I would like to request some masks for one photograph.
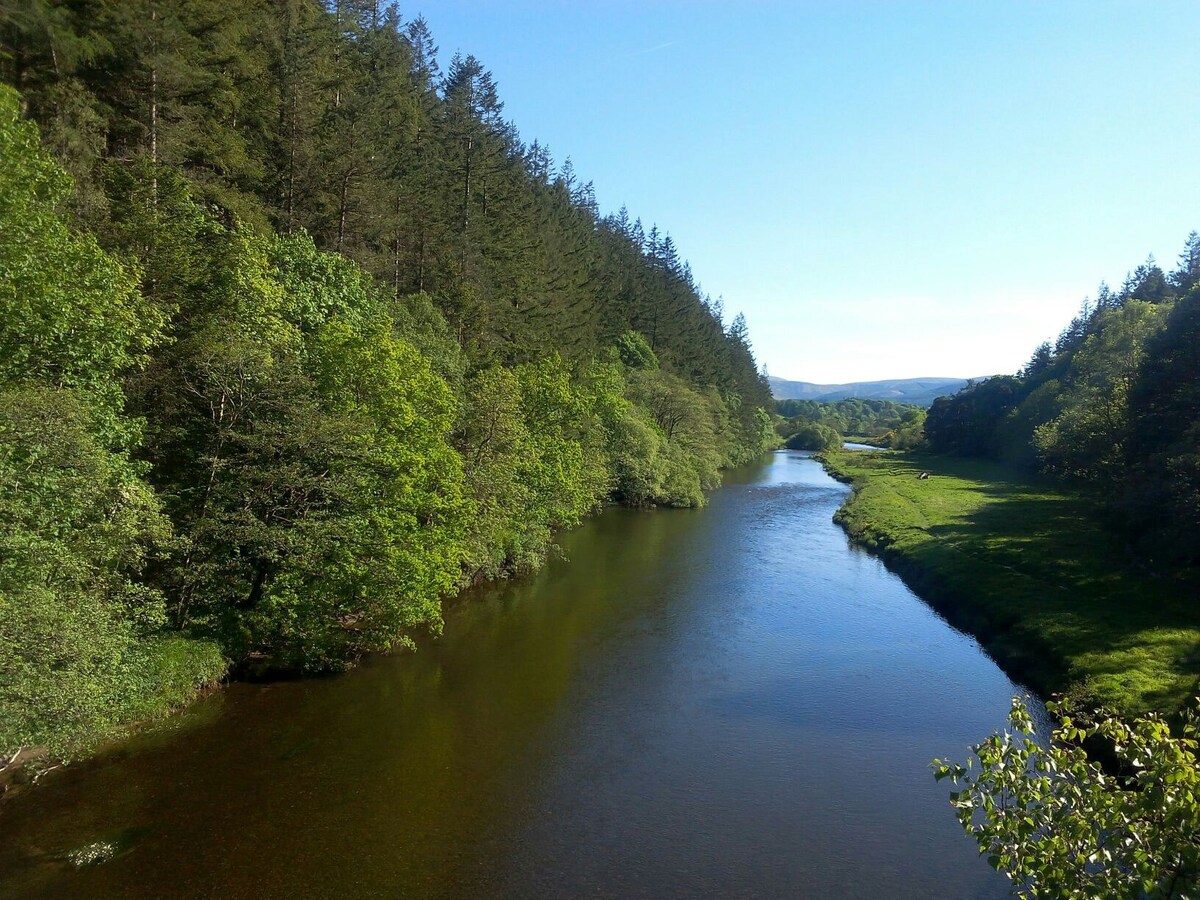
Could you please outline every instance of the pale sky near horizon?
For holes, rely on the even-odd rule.
[[[425,15],[446,64],[455,50],[473,54],[493,73],[508,117],[526,140],[546,143],[558,164],[569,155],[581,180],[592,180],[603,214],[620,208],[671,234],[705,291],[724,300],[727,317],[744,310],[758,361],[784,378],[828,383],[923,376],[969,377],[1016,371],[1042,340],[1054,337],[1103,279],[1116,286],[1151,253],[1165,269],[1173,268],[1189,231],[1200,228],[1200,2],[742,2],[702,0],[590,0],[583,2],[419,0],[399,8],[405,18]]]

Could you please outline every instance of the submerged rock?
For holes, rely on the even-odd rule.
[[[146,826],[134,826],[107,837],[68,851],[62,857],[77,869],[103,864],[128,851],[150,833],[152,829]]]

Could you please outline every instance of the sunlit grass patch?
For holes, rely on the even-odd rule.
[[[856,492],[836,517],[856,540],[880,553],[917,588],[924,598],[955,624],[975,634],[1012,675],[1044,693],[1070,691],[1123,712],[1176,711],[1195,694],[1200,673],[1200,609],[1192,599],[1196,587],[1145,575],[1114,533],[1104,529],[1098,501],[1068,490],[1029,479],[989,462],[914,454],[833,453],[826,454],[826,463],[835,474],[854,483]]]

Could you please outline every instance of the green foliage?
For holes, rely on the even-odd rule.
[[[7,89],[0,91],[0,250],[0,356],[0,527],[0,756],[23,745],[43,744],[62,754],[97,738],[129,720],[157,714],[222,674],[226,665],[215,645],[162,637],[166,616],[163,594],[142,578],[148,565],[168,550],[173,540],[158,499],[143,478],[145,468],[130,457],[140,423],[121,417],[124,399],[118,377],[142,361],[157,336],[158,317],[136,291],[136,273],[99,248],[92,238],[73,232],[55,208],[67,187],[66,175],[40,153],[32,126],[17,121],[15,100]]]
[[[656,504],[686,506],[701,505],[703,501],[697,478],[694,490],[689,487],[683,494],[672,495],[667,490],[672,464],[668,443],[650,416],[641,408],[628,402],[617,409],[607,424],[609,437],[609,452],[615,478],[614,496],[625,504],[633,506]]]
[[[737,462],[738,441],[729,433],[738,427],[725,402],[714,390],[698,391],[682,379],[666,371],[652,370],[633,370],[628,375],[628,395],[637,409],[649,416],[660,444],[651,451],[650,457],[659,470],[652,492],[635,500],[677,506],[702,506],[704,501],[702,492],[720,485],[720,469]],[[756,455],[766,449],[750,440],[745,443]]]
[[[736,444],[732,458],[734,464],[741,464],[750,461],[762,453],[777,448],[779,444],[779,438],[776,432],[774,418],[764,407],[757,407],[752,410],[753,419],[743,427],[742,440]]]
[[[1165,311],[1163,307],[1132,299],[1119,309],[1107,312],[1094,333],[1088,335],[1074,355],[1068,381],[1060,396],[1061,413],[1034,428],[1033,442],[1047,471],[1080,479],[1112,481],[1117,480],[1125,458],[1123,442],[1128,429],[1128,400],[1130,388],[1144,359],[1147,341],[1160,330]]]
[[[910,449],[922,443],[926,412],[923,408],[884,400],[868,400],[851,398],[837,401],[793,400],[776,401],[777,412],[786,418],[775,425],[774,430],[789,449],[814,450],[834,449],[841,446],[843,435],[868,439],[880,446],[896,449]]]
[[[1177,737],[1164,719],[1152,715],[1127,722],[1102,712],[1083,718],[1064,714],[1065,708],[1053,703],[1047,709],[1062,716],[1049,740],[1038,741],[1029,711],[1015,697],[1009,719],[1011,729],[973,747],[974,758],[963,765],[936,759],[933,764],[935,776],[962,786],[950,795],[958,819],[994,867],[1008,874],[1017,896],[1069,898],[1128,897],[1192,897],[1200,887],[1200,764],[1197,757],[1198,718],[1192,709],[1185,714]],[[1087,755],[1084,741],[1099,742],[1112,750],[1118,774],[1113,776]]]
[[[608,492],[609,478],[596,431],[591,425],[588,400],[572,381],[569,370],[558,356],[551,356],[539,362],[518,367],[515,373],[520,387],[522,413],[533,453],[519,468],[531,490],[536,509],[544,510],[546,525],[554,529],[576,525],[581,517],[594,509]]]
[[[835,430],[829,426],[818,423],[805,422],[800,424],[787,439],[785,446],[792,450],[807,450],[818,451],[841,448],[843,441],[841,435]]]
[[[1161,331],[1147,342],[1144,361],[1130,390],[1130,419],[1126,442],[1129,469],[1117,507],[1124,515],[1141,553],[1179,565],[1196,565],[1200,560],[1200,376],[1200,287],[1194,287],[1172,307]],[[1200,242],[1193,240],[1193,248],[1200,252]]]
[[[825,425],[843,435],[874,438],[882,438],[890,432],[912,426],[920,418],[923,422],[924,410],[920,407],[890,401],[851,398],[835,401],[795,400],[776,401],[775,406],[778,413],[786,419],[778,425],[779,436],[787,440],[804,422]]]
[[[590,367],[584,375],[591,410],[599,422],[607,441],[605,449],[612,482],[612,497],[628,505],[702,506],[704,499],[696,464],[679,441],[672,445],[650,411],[630,398],[637,396],[637,389],[630,384],[630,376],[639,384],[660,376],[626,371],[618,366],[597,364]]]
[[[533,568],[544,558],[556,529],[569,526],[610,496],[628,505],[702,506],[705,491],[719,484],[719,468],[729,463],[724,406],[717,396],[697,393],[682,380],[665,372],[594,363],[573,376],[559,357],[511,370],[495,365],[470,377],[454,438],[476,506],[469,529],[467,577],[472,580]]]
[[[630,369],[658,369],[660,364],[656,355],[643,335],[636,331],[631,330],[620,336],[616,344],[621,362]]]
[[[455,582],[463,558],[462,464],[445,441],[455,416],[453,396],[417,350],[395,335],[385,302],[357,268],[339,257],[318,251],[304,235],[273,242],[209,222],[205,276],[189,309],[171,323],[176,340],[159,353],[138,394],[151,421],[147,451],[185,544],[170,582],[179,623],[218,637],[236,658],[252,653],[292,668],[330,668],[365,651],[390,646],[408,627],[440,621],[439,599]]]
[[[466,481],[474,501],[474,511],[467,528],[465,566],[468,581],[493,578],[511,571],[525,571],[536,567],[545,557],[552,535],[546,510],[534,510],[534,488],[526,479],[522,468],[535,452],[524,415],[520,381],[514,371],[496,366],[480,371],[468,379],[453,442],[462,458]]]
[[[924,425],[925,434],[934,449],[967,455],[997,457],[1002,455],[998,442],[998,427],[1024,397],[1024,385],[1021,379],[1011,376],[997,376],[977,383],[971,383],[952,398],[938,397],[931,406]]]
[[[0,716],[0,749],[93,737],[144,701],[142,682],[154,673],[137,640],[164,625],[163,598],[135,580],[148,558],[169,540],[169,529],[152,494],[126,455],[105,446],[98,437],[97,415],[76,391],[28,382],[0,387],[0,514]]]
[[[462,394],[465,374],[466,360],[445,319],[429,295],[418,293],[398,298],[391,305],[391,316],[398,336],[412,345],[430,360],[433,369],[446,384],[458,395]]]
[[[924,425],[927,415],[926,409],[915,408],[904,411],[900,424],[887,432],[880,440],[881,445],[889,449],[900,450],[914,449],[924,443]]]
[[[342,319],[358,331],[388,314],[387,298],[363,274],[359,267],[338,254],[319,251],[307,233],[299,232],[276,240],[268,253],[272,269],[271,276],[278,284],[287,300],[286,318],[304,333],[310,333],[334,318]]]
[[[445,440],[455,415],[451,393],[415,349],[382,330],[358,334],[338,319],[318,331],[310,349],[319,415],[336,424],[336,435],[325,448],[328,473],[321,495],[307,508],[293,510],[287,521],[279,521],[278,507],[261,516],[264,524],[290,532],[273,540],[265,577],[252,583],[245,621],[259,646],[269,647],[293,667],[327,668],[366,650],[384,649],[418,623],[440,625],[440,599],[456,582],[463,560],[462,536],[468,507],[461,498],[462,464]]]
[[[78,387],[103,397],[112,406],[120,402],[114,393],[116,375],[142,359],[162,323],[137,292],[137,271],[100,249],[90,236],[72,231],[57,209],[70,190],[70,178],[40,150],[35,126],[18,120],[18,99],[10,89],[0,86],[0,216],[0,333],[0,379],[37,378],[62,386]]]
[[[159,8],[147,0],[111,5],[40,1],[29,9],[0,9],[0,77],[22,90],[26,107],[88,191],[89,219],[104,245],[138,255],[146,269],[143,292],[162,308],[181,303],[199,271],[189,265],[189,255],[204,256],[204,227],[188,242],[177,227],[160,234],[159,225],[187,212],[176,205],[180,183],[221,225],[270,223],[288,235],[307,230],[317,246],[353,259],[395,298],[427,297],[446,321],[429,329],[428,310],[414,311],[424,324],[403,335],[433,360],[435,370],[457,391],[465,373],[494,364],[517,366],[558,353],[572,366],[586,364],[620,343],[627,367],[666,367],[700,389],[715,388],[726,404],[738,445],[760,445],[757,410],[770,406],[769,392],[754,363],[744,318],[725,326],[720,304],[702,296],[670,237],[621,213],[601,218],[592,189],[566,163],[557,171],[544,146],[523,143],[505,118],[494,80],[478,58],[460,55],[440,79],[432,38],[423,20],[403,24],[394,10],[374,4],[328,6],[309,1],[243,5],[233,11],[208,0]],[[455,364],[446,337],[457,343],[464,357]]]

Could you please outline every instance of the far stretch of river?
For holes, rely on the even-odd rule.
[[[927,765],[934,756],[966,757],[967,747],[1002,726],[1015,687],[970,638],[951,629],[875,559],[853,548],[830,518],[847,493],[804,453],[779,453],[731,475],[705,511],[607,511],[563,537],[563,554],[537,575],[472,597],[448,611],[444,636],[412,654],[377,659],[344,676],[263,685],[237,684],[100,760],[66,770],[0,808],[0,897],[260,898],[699,897],[960,898],[1003,897],[1007,888],[961,832]],[[68,851],[90,845],[104,862],[79,868]]]

